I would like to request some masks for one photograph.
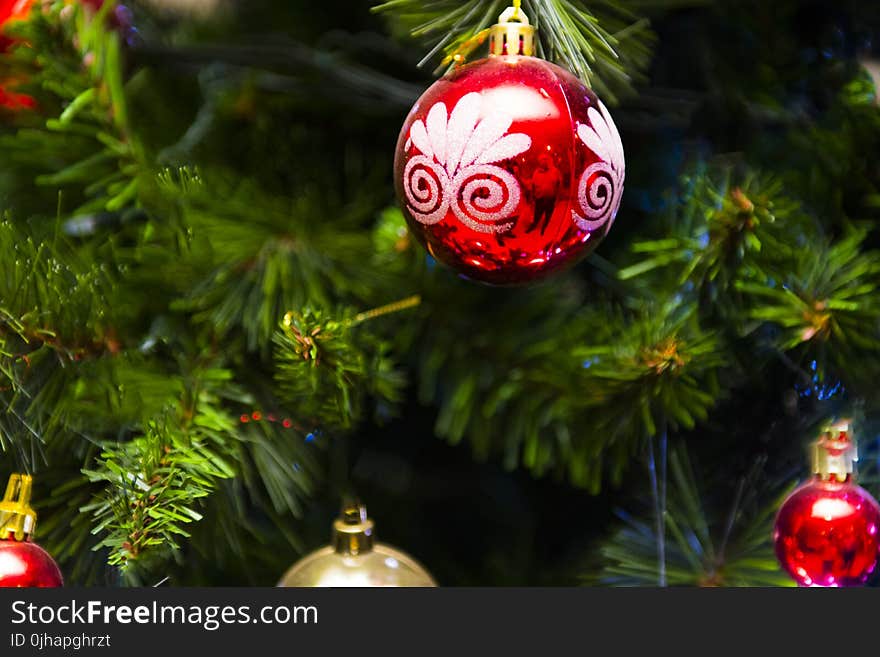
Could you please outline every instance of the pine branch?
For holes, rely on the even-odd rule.
[[[709,169],[683,179],[685,193],[663,226],[671,235],[661,239],[635,242],[632,250],[642,261],[620,270],[619,276],[653,290],[659,285],[699,297],[705,318],[729,334],[757,339],[756,348],[795,353],[800,362],[818,361],[818,379],[837,378],[867,382],[876,363],[879,315],[876,302],[878,254],[862,249],[868,231],[855,229],[837,243],[830,243],[819,224],[795,201],[785,195],[778,181],[747,174],[738,178],[729,168],[717,174]],[[870,386],[862,385],[862,394],[871,394]],[[774,327],[775,334],[767,336],[767,327]]]
[[[103,214],[129,210],[136,202],[143,157],[129,127],[119,35],[108,19],[116,3],[108,1],[94,14],[83,5],[54,2],[45,8],[35,4],[29,20],[14,25],[13,34],[20,42],[10,53],[0,54],[0,64],[9,69],[13,78],[21,81],[17,91],[33,96],[37,109],[14,114],[13,122],[21,127],[15,134],[0,136],[0,145],[6,155],[4,166],[12,167],[18,179],[32,173],[37,187],[70,188],[77,207],[71,229],[76,233],[92,232],[103,220]],[[29,181],[23,180],[21,194],[30,193]]]
[[[793,125],[782,140],[762,140],[756,150],[763,159],[774,161],[777,170],[789,189],[795,189],[804,202],[825,225],[837,229],[843,228],[854,217],[876,221],[880,218],[880,176],[865,154],[880,150],[880,115],[877,111],[874,86],[864,69],[860,69],[839,88],[828,107],[808,121],[800,120]]]
[[[251,183],[234,183],[227,175],[194,173],[185,169],[180,172],[165,171],[160,180],[166,210],[169,202],[174,206],[164,216],[178,216],[177,225],[169,232],[154,234],[155,252],[161,260],[148,266],[180,290],[183,296],[174,305],[175,310],[191,313],[197,323],[209,325],[218,339],[242,331],[248,350],[266,353],[279,318],[288,310],[310,304],[326,306],[343,297],[354,301],[369,298],[375,279],[359,265],[371,256],[370,238],[360,226],[373,206],[369,191],[343,205],[315,188],[305,189],[296,199],[272,196]],[[168,247],[184,257],[168,258]],[[327,216],[336,218],[332,225],[326,223]]]
[[[204,388],[191,390],[191,397],[177,413],[148,423],[143,434],[123,443],[106,445],[94,467],[82,471],[90,483],[103,485],[105,491],[80,511],[90,513],[96,523],[93,532],[107,534],[95,549],[109,548],[109,564],[120,566],[124,570],[132,564],[146,559],[166,557],[169,551],[179,549],[178,539],[190,536],[185,526],[202,519],[198,501],[210,495],[220,479],[232,477],[236,472],[227,457],[234,452],[237,441],[237,422],[219,405],[220,399],[209,390],[211,381],[223,381],[229,376],[209,370],[202,373]]]
[[[804,244],[816,239],[819,229],[797,202],[786,196],[778,180],[749,171],[737,174],[731,167],[701,166],[682,178],[680,196],[672,201],[671,209],[661,224],[663,238],[637,241],[631,247],[639,262],[619,270],[619,277],[624,280],[651,275],[646,284],[663,284],[695,290],[700,298],[728,306],[737,301],[730,296],[738,281],[747,280],[764,284],[783,275],[788,270]]]
[[[765,485],[760,485],[761,469],[757,467],[738,481],[729,508],[707,508],[702,501],[712,497],[698,484],[686,452],[679,448],[670,454],[670,482],[666,520],[668,530],[666,571],[669,586],[794,586],[793,581],[779,569],[772,546],[772,527],[776,511],[785,495],[776,495]],[[615,586],[657,586],[657,536],[654,523],[650,518],[618,511],[623,524],[600,548],[601,564],[597,573],[584,577],[585,583]]]
[[[610,336],[607,343],[581,347],[573,352],[576,358],[583,361],[588,379],[595,391],[590,404],[599,419],[597,429],[611,443],[618,439],[633,441],[643,436],[654,436],[665,421],[669,421],[673,428],[693,429],[698,421],[705,420],[721,392],[717,373],[726,363],[722,345],[716,336],[699,328],[693,307],[675,304],[667,307],[646,309],[643,315],[634,317],[629,328],[625,319],[619,331]]]
[[[524,0],[522,7],[538,29],[539,55],[557,61],[585,81],[591,82],[602,97],[613,103],[621,93],[631,93],[633,84],[648,65],[654,38],[648,27],[648,21],[629,10],[629,2],[605,2],[588,4],[569,0]],[[414,0],[392,0],[376,6],[373,10],[390,14],[402,29],[427,42],[431,48],[426,60],[442,49],[450,60],[453,54],[468,56],[482,41],[481,33],[497,21],[498,16],[510,4],[509,0],[469,0],[465,2],[442,0],[428,4]]]
[[[830,365],[843,377],[870,382],[878,364],[877,355],[880,351],[880,305],[877,294],[880,283],[880,252],[861,250],[867,232],[853,229],[848,236],[832,244],[814,244],[812,248],[800,251],[791,271],[777,285],[769,286],[746,282],[739,283],[738,289],[753,300],[751,315],[755,320],[771,323],[780,328],[777,344],[780,349],[787,351],[798,350],[806,360],[815,359],[820,363],[820,377]]]
[[[94,531],[106,531],[108,535],[98,546],[111,548],[108,562],[125,568],[129,562],[143,558],[144,553],[159,547],[177,549],[176,537],[189,535],[183,526],[203,517],[195,510],[193,502],[208,495],[213,487],[212,480],[225,474],[220,470],[205,470],[204,463],[212,461],[207,454],[182,446],[156,426],[151,426],[145,435],[119,448],[105,450],[98,464],[102,471],[84,470],[90,482],[111,484],[112,488],[103,498],[80,509],[93,515],[96,525]]]
[[[120,347],[114,328],[117,317],[107,308],[112,308],[112,282],[105,268],[82,262],[65,247],[63,241],[37,241],[29,232],[20,230],[7,220],[0,222],[0,256],[6,264],[0,280],[0,448],[4,451],[14,449],[20,467],[31,468],[60,412],[52,396],[55,386],[70,373],[74,365],[118,352]]]
[[[300,312],[288,312],[274,338],[275,347],[276,381],[285,400],[318,425],[348,428],[364,416],[367,399],[373,399],[386,416],[401,398],[404,379],[390,358],[390,345],[359,326],[369,315],[356,315],[350,310],[343,310],[333,316],[308,308]]]

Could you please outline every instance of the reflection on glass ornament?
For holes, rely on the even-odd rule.
[[[294,564],[284,575],[278,585],[282,587],[433,587],[438,586],[432,576],[415,560],[405,553],[387,545],[374,541],[374,522],[367,516],[366,507],[362,505],[345,506],[340,517],[334,522],[332,545],[315,551]]]
[[[776,519],[774,537],[777,556],[784,569],[802,586],[856,586],[864,584],[874,571],[880,556],[880,507],[871,495],[855,483],[854,465],[857,459],[850,422],[846,420],[827,426],[813,446],[813,477],[794,491],[781,506]]]
[[[401,130],[395,157],[395,184],[404,215],[413,234],[432,256],[470,279],[497,285],[529,283],[572,265],[593,250],[611,228],[620,205],[625,174],[623,145],[611,116],[592,90],[564,69],[533,55],[535,29],[521,9],[510,7],[489,32],[490,57],[457,68],[431,86],[414,105]]]
[[[0,504],[0,587],[58,587],[63,585],[62,574],[52,557],[42,547],[30,541],[36,522],[36,514],[29,505],[33,478],[29,475],[14,474],[10,476],[4,497]]]

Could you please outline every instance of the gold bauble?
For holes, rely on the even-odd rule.
[[[334,522],[332,545],[318,550],[306,556],[297,562],[287,571],[277,585],[281,587],[437,587],[435,580],[417,561],[405,553],[385,544],[374,542],[374,523],[367,515],[365,505],[352,505],[344,508],[340,517]]]

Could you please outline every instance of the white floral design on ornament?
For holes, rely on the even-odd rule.
[[[445,103],[439,101],[431,107],[424,122],[420,119],[412,124],[406,146],[407,152],[413,144],[420,154],[409,159],[403,173],[403,183],[409,211],[416,220],[427,225],[436,224],[444,218],[450,208],[458,219],[472,230],[485,233],[504,232],[513,225],[507,221],[521,201],[521,190],[516,178],[503,168],[493,164],[513,157],[529,149],[532,139],[524,133],[506,134],[513,120],[504,112],[495,111],[481,118],[482,96],[477,91],[462,96],[449,115]]]
[[[592,107],[588,109],[590,125],[582,124],[578,125],[577,133],[581,141],[601,160],[588,166],[581,175],[578,187],[578,202],[580,213],[575,209],[572,210],[572,217],[578,227],[585,231],[596,231],[608,222],[608,230],[612,226],[620,205],[625,175],[625,164],[623,146],[617,129],[609,113],[602,102],[598,101],[599,111]]]

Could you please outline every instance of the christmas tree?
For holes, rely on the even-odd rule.
[[[58,562],[68,585],[274,585],[295,560],[325,543],[342,502],[367,502],[380,538],[417,556],[441,585],[793,585],[774,554],[773,521],[783,499],[809,472],[806,448],[830,419],[851,417],[858,444],[861,486],[880,494],[880,408],[876,383],[880,370],[880,109],[875,83],[880,13],[872,3],[740,0],[525,0],[511,4],[536,26],[534,54],[559,66],[592,90],[572,150],[604,150],[608,182],[592,199],[620,210],[580,229],[606,239],[585,258],[526,285],[487,286],[445,264],[440,218],[400,192],[394,157],[423,157],[449,186],[459,166],[435,154],[437,134],[453,135],[453,104],[442,106],[444,134],[410,109],[434,81],[482,59],[507,0],[391,0],[383,2],[0,0],[0,476],[32,473],[37,540]],[[522,154],[537,138],[512,131],[504,157],[486,149],[469,157],[509,190],[509,207],[535,207],[529,240],[570,214],[538,208],[546,190],[576,189],[581,171],[556,176],[545,162],[522,191],[506,158]],[[505,248],[511,225],[475,223],[465,224]],[[494,192],[474,192],[471,210],[486,208]],[[400,130],[418,119],[426,136]],[[618,129],[628,168],[613,148]],[[582,203],[595,181],[584,172]],[[410,191],[428,193],[425,173]]]

